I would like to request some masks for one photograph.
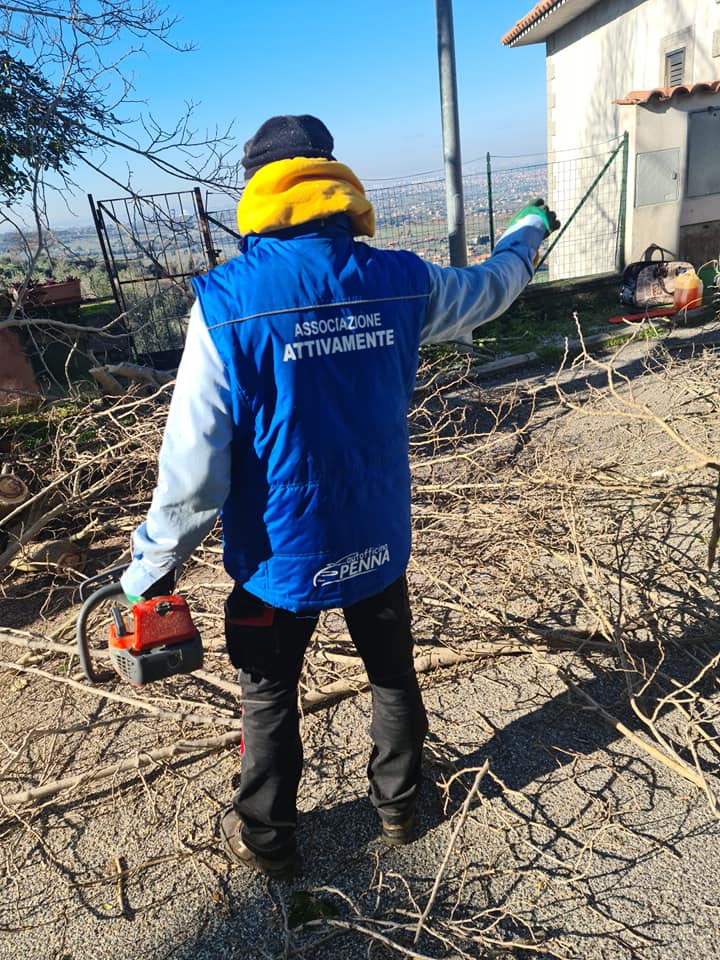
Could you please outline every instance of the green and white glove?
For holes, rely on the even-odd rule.
[[[511,220],[509,226],[511,226],[526,216],[531,215],[539,216],[545,224],[546,232],[546,237],[552,232],[558,229],[561,225],[554,211],[550,210],[546,205],[544,199],[538,198],[530,204],[519,211]]]
[[[174,591],[178,577],[178,573],[175,568],[154,583],[145,591],[143,595],[137,595],[125,594],[127,600],[133,606],[137,603],[160,596],[169,595]]]

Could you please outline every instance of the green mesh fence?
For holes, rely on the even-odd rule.
[[[465,164],[463,170],[465,225],[468,264],[480,263],[490,255],[493,245],[517,211],[537,197],[545,198],[565,225],[562,234],[545,260],[536,274],[535,282],[551,279],[562,279],[615,272],[618,267],[625,179],[623,139],[602,145],[558,153],[549,160],[544,156],[518,157],[491,156]],[[392,249],[408,249],[437,264],[449,264],[444,181],[441,171],[416,177],[389,181],[365,181],[366,190],[376,209],[377,233],[370,243]]]
[[[620,268],[628,148],[624,137],[607,143],[546,156],[505,157],[491,156],[464,164],[463,173],[466,239],[468,264],[483,263],[513,215],[536,197],[544,196],[563,222],[562,230],[550,238],[533,282],[568,279],[614,273]],[[182,344],[184,328],[182,319],[193,296],[188,282],[191,275],[238,255],[241,244],[235,220],[235,201],[225,196],[207,194],[203,203],[189,192],[98,203],[104,222],[104,238],[115,274],[115,284],[123,297],[139,354],[178,348]],[[444,175],[440,170],[411,177],[363,181],[376,212],[376,234],[366,242],[387,249],[406,249],[442,266],[449,263]]]

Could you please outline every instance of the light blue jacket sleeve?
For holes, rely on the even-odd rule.
[[[229,492],[231,463],[230,448],[233,431],[229,385],[226,371],[208,332],[201,311],[200,304],[196,301],[191,310],[185,346],[178,372],[159,456],[157,484],[146,520],[135,531],[132,538],[132,562],[121,579],[122,588],[129,596],[140,596],[162,576],[183,563],[211,529]]]
[[[489,259],[481,264],[464,268],[442,267],[427,263],[430,280],[430,295],[426,317],[421,332],[421,343],[438,343],[450,341],[471,342],[472,331],[478,326],[491,320],[503,313],[515,300],[533,276],[535,256],[547,232],[543,219],[535,214],[528,214],[507,230],[502,236]]]

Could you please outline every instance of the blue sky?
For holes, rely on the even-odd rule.
[[[287,113],[312,113],[323,119],[335,137],[336,155],[365,179],[395,177],[441,168],[442,149],[434,0],[364,0],[363,4],[323,0],[267,0],[236,4],[217,0],[175,0],[171,10],[180,17],[174,37],[195,44],[196,50],[182,54],[155,43],[131,59],[137,96],[146,109],[167,125],[181,112],[186,101],[200,102],[195,119],[200,128],[231,125],[241,145],[269,115]],[[453,0],[463,161],[473,160],[486,154],[519,155],[545,150],[545,53],[543,44],[506,50],[499,38],[534,6],[533,0]],[[143,192],[177,188],[177,184],[135,165],[138,185]],[[118,195],[117,190],[79,169],[76,176],[82,187],[102,198]],[[122,170],[122,159],[117,156],[106,166]],[[73,204],[84,217],[83,198]]]

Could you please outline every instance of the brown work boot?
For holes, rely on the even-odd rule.
[[[241,833],[243,824],[241,819],[233,807],[228,807],[220,816],[220,832],[224,850],[233,861],[248,868],[259,871],[271,878],[281,880],[291,879],[299,869],[300,863],[298,854],[295,850],[289,855],[279,858],[266,857],[254,852],[244,843]]]
[[[413,813],[403,821],[399,823],[390,823],[382,820],[382,838],[385,843],[392,846],[398,846],[407,844],[412,842],[414,838],[415,818],[415,814]]]

